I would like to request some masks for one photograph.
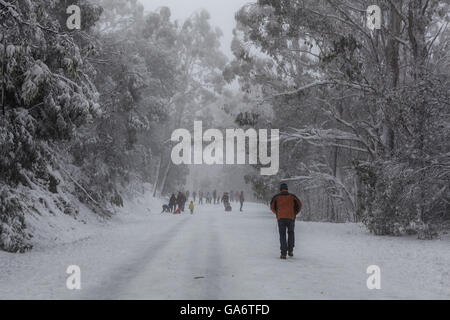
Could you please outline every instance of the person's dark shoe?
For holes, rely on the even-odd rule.
[[[289,257],[293,257],[294,255],[293,251],[291,251],[288,253]]]
[[[280,258],[280,259],[284,259],[285,261],[286,257],[285,255],[281,255]]]

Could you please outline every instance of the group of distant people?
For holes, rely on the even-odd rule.
[[[195,207],[194,203],[198,200],[198,204],[203,204],[205,200],[205,204],[218,204],[222,203],[224,206],[226,211],[232,211],[228,208],[231,208],[231,202],[235,202],[240,203],[240,211],[242,212],[243,205],[245,200],[243,191],[240,192],[236,191],[225,192],[221,195],[215,190],[212,192],[208,192],[204,193],[203,191],[193,192],[192,195],[192,201],[190,201],[189,208],[192,215]],[[170,197],[168,205],[163,205],[163,212],[176,213],[180,213],[185,211],[186,202],[189,201],[190,193],[189,191],[183,192],[180,191],[176,196],[174,192]]]
[[[163,206],[163,212],[178,213],[184,212],[185,210],[185,206],[189,196],[189,192],[183,193],[180,190],[176,196],[174,192],[169,199],[169,203],[165,209]]]
[[[231,202],[235,202],[240,203],[240,210],[242,213],[243,209],[242,211],[243,204],[245,200],[243,191],[234,193],[231,191],[230,193],[226,192],[224,193],[220,199],[220,201],[224,204],[226,212],[227,211],[231,211]]]
[[[294,257],[295,236],[294,231],[296,218],[302,208],[302,203],[297,196],[288,192],[288,186],[285,182],[280,185],[280,192],[272,198],[270,205],[271,211],[275,214],[278,221],[278,226],[280,238],[280,243],[281,259],[286,259],[288,254],[290,257]],[[198,194],[198,203],[202,205],[204,196],[207,203],[211,203],[218,204],[223,203],[225,207],[225,211],[231,211],[231,207],[230,202],[239,202],[241,212],[244,201],[244,192],[224,192],[221,197],[215,189],[211,195],[209,191],[206,194],[201,191],[192,193],[193,201],[190,201],[189,210],[193,214],[196,200]],[[163,212],[170,212],[179,213],[184,212],[185,205],[189,198],[190,193],[187,190],[186,193],[179,192],[178,195],[172,194],[168,205],[163,205]]]

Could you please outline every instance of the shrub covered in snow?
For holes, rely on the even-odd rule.
[[[54,154],[48,151],[48,146],[73,137],[75,129],[95,115],[98,109],[98,92],[89,79],[92,75],[93,69],[87,59],[93,47],[91,43],[75,34],[69,34],[61,20],[65,15],[65,7],[58,1],[37,0],[16,2],[0,1],[0,7],[2,23],[0,29],[0,51],[7,58],[1,71],[5,89],[3,98],[5,112],[0,121],[0,187],[2,191],[0,207],[0,248],[9,251],[23,251],[30,247],[26,227],[26,213],[31,207],[31,197],[20,195],[15,190],[20,185],[31,191],[41,189],[46,193],[50,187],[55,193],[55,183],[49,170],[54,162]],[[98,19],[102,9],[83,0],[77,1],[89,14],[83,18],[83,31],[87,31]]]
[[[30,241],[31,236],[26,230],[23,206],[18,198],[11,193],[7,188],[0,186],[0,249],[11,252],[24,252],[32,248]]]

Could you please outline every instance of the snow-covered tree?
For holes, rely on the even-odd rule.
[[[11,188],[21,184],[31,189],[42,188],[50,192],[54,189],[54,178],[50,169],[57,161],[52,148],[55,144],[72,139],[78,127],[99,114],[98,92],[91,80],[95,71],[88,59],[92,55],[94,47],[89,35],[90,30],[101,14],[101,8],[83,0],[73,2],[84,9],[85,13],[81,30],[68,30],[66,24],[66,7],[58,1],[9,1],[1,0],[0,5],[0,39],[2,91],[2,116],[0,122],[0,187],[2,193],[0,215],[2,223],[0,227],[0,248],[13,251],[22,250],[28,247],[25,240],[24,206]]]
[[[275,118],[271,121],[283,130],[285,154],[282,162],[281,179],[297,180],[302,190],[317,188],[334,202],[327,210],[340,206],[349,211],[348,219],[362,219],[375,234],[398,234],[409,228],[411,223],[421,227],[416,229],[426,238],[428,226],[448,220],[450,189],[446,182],[449,145],[448,115],[449,57],[444,48],[448,48],[449,3],[445,1],[376,1],[383,11],[382,29],[372,31],[366,27],[366,9],[374,1],[359,1],[357,5],[344,1],[283,1],[262,0],[245,6],[238,12],[233,49],[236,58],[228,67],[225,74],[229,81],[237,74],[243,91],[259,95],[255,103],[265,102],[273,105]]]

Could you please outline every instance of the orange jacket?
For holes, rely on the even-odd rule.
[[[278,220],[285,218],[288,219],[295,220],[296,216],[300,212],[302,208],[302,204],[300,200],[294,195],[284,190],[275,196],[274,196],[271,202],[270,207],[273,213],[276,214]]]

